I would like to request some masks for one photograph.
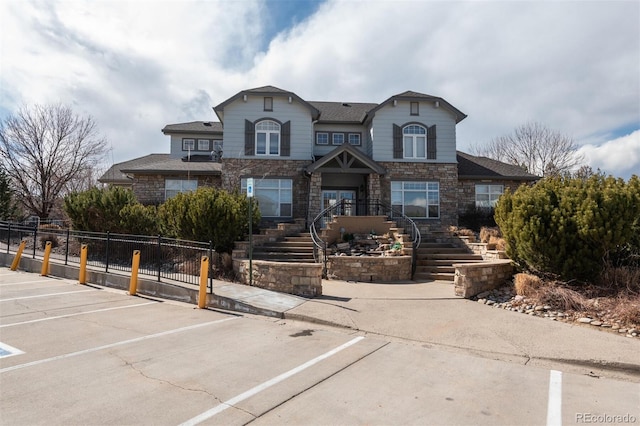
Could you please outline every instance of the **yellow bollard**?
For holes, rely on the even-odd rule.
[[[81,247],[80,265],[79,278],[79,284],[86,284],[86,279],[87,257],[88,247],[86,244],[82,244]]]
[[[202,309],[206,307],[206,293],[208,276],[209,268],[209,260],[208,256],[202,256],[201,262],[200,281],[199,287],[198,308]]]
[[[52,247],[52,245],[51,241],[47,241],[46,243],[44,256],[41,271],[41,276],[46,276],[48,275],[49,267],[49,259]]]
[[[134,250],[133,254],[132,265],[132,269],[130,281],[129,294],[132,295],[137,295],[137,282],[138,272],[140,260],[140,250]]]
[[[16,270],[19,264],[22,253],[26,245],[26,240],[23,240],[20,244],[20,245],[10,268],[13,272],[14,271]]]

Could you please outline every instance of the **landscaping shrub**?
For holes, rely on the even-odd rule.
[[[43,250],[46,246],[47,241],[51,241],[51,247],[54,248],[61,246],[57,235],[51,234],[46,234],[48,235],[44,235],[40,236],[40,245]]]
[[[524,296],[532,296],[536,295],[538,291],[543,285],[543,281],[537,276],[525,273],[519,273],[514,276],[514,287],[517,295]]]
[[[480,242],[485,243],[489,243],[491,238],[500,238],[503,236],[502,235],[499,228],[497,227],[482,227],[480,231]]]
[[[547,178],[530,187],[522,185],[513,195],[508,191],[499,199],[495,212],[495,218],[507,243],[507,253],[514,261],[526,270],[554,274],[566,279],[590,280],[599,275],[604,268],[606,259],[616,257],[622,248],[630,246],[633,251],[637,251],[638,234],[640,230],[640,179],[635,175],[627,182],[621,179],[596,175],[586,179],[574,179],[566,177]]]
[[[249,226],[248,215],[248,201],[245,195],[237,193],[232,194],[225,191],[210,187],[204,187],[192,192],[179,194],[168,200],[158,208],[158,214],[161,232],[166,236],[188,240],[203,241],[212,241],[214,249],[221,252],[230,252],[233,247],[233,243],[247,235]],[[253,222],[252,226],[257,230],[260,219],[260,214],[257,202],[253,204],[253,210],[252,214]]]
[[[87,191],[72,193],[68,195],[64,198],[64,209],[70,220],[74,229],[82,231],[125,233],[121,225],[120,211],[127,205],[138,203],[137,202],[131,190],[126,189],[119,187],[113,187],[106,189],[100,189],[94,187]]]

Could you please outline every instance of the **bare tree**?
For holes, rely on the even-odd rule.
[[[58,105],[38,105],[22,107],[16,115],[11,115],[0,122],[0,161],[14,184],[16,198],[29,210],[43,219],[48,218],[57,198],[63,195],[66,188],[73,187],[74,181],[85,178],[90,171],[103,157],[106,151],[104,139],[97,134],[96,125],[92,118],[78,116],[68,106]]]
[[[529,122],[514,129],[513,133],[493,139],[487,145],[471,148],[474,154],[488,157],[508,163],[520,166],[528,172],[540,176],[558,175],[571,172],[582,164],[583,158],[577,151],[578,147],[572,138],[552,130],[537,122]]]

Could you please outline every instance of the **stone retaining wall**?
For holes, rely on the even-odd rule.
[[[411,256],[330,256],[328,259],[328,270],[331,278],[348,281],[379,282],[398,281],[411,279]]]
[[[304,297],[315,297],[322,294],[322,264],[318,263],[292,263],[276,262],[260,260],[253,260],[251,265],[252,275],[252,285],[269,290],[291,294]],[[250,284],[250,267],[248,259],[233,259],[234,269],[238,273],[240,281],[245,284]]]
[[[506,281],[512,277],[514,268],[510,260],[495,260],[490,262],[468,263],[462,263],[454,264],[455,272],[454,281],[455,295],[466,298],[470,298],[480,293],[497,288],[503,285]]]

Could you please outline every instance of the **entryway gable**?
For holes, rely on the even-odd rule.
[[[381,175],[386,174],[386,169],[358,149],[346,144],[338,147],[313,163],[306,167],[306,172],[310,174],[319,171],[326,173],[351,173],[364,174],[375,173]]]

